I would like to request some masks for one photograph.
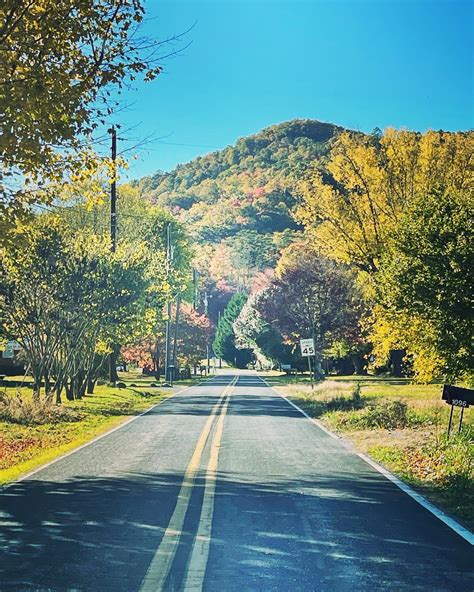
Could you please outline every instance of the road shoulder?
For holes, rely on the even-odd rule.
[[[467,526],[433,502],[420,491],[418,491],[401,478],[390,471],[390,469],[367,454],[358,450],[357,443],[346,434],[337,434],[324,425],[321,421],[313,417],[304,408],[304,406],[300,406],[300,400],[296,397],[286,394],[284,388],[270,384],[265,378],[261,378],[277,395],[281,397],[290,405],[296,409],[310,421],[334,439],[353,452],[408,495],[419,504],[444,523],[466,541],[474,546],[474,534]]]

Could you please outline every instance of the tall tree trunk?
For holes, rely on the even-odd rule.
[[[161,370],[160,365],[159,344],[158,339],[155,343],[155,345],[154,350],[152,354],[153,364],[153,368],[154,376],[156,380],[160,380]]]
[[[365,361],[363,357],[359,354],[351,354],[351,358],[354,368],[355,374],[358,375],[367,375],[367,370],[365,366]]]
[[[84,372],[80,372],[78,378],[78,398],[81,399],[83,398],[86,392],[88,381],[87,377]]]
[[[52,393],[50,380],[49,373],[48,371],[45,371],[44,376],[45,396],[46,400],[51,403],[53,393]]]
[[[115,385],[119,378],[117,371],[117,363],[120,352],[121,346],[114,344],[112,347],[112,351],[109,355],[109,382]]]
[[[61,401],[62,385],[58,382],[57,381],[56,388],[56,404],[61,404],[62,400]]]
[[[65,388],[66,396],[67,400],[72,401],[74,400],[73,386],[72,379],[69,383],[67,380],[65,384]]]
[[[403,377],[403,358],[406,354],[405,350],[402,350],[392,350],[390,353],[390,362],[391,372],[394,377]]]
[[[72,383],[72,389],[73,401],[74,399],[78,399],[80,398],[79,393],[79,381],[77,375],[75,375],[72,380],[71,385]]]

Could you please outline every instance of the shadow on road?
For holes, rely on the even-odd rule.
[[[270,475],[258,482],[251,474],[219,473],[210,561],[211,566],[209,590],[289,590],[288,583],[299,579],[303,590],[468,590],[472,565],[469,547],[439,522],[423,520],[421,507],[407,508],[413,501],[400,495],[389,482],[372,473],[362,474],[355,479],[353,474],[341,472],[326,476],[289,479],[281,475]],[[2,590],[138,590],[173,510],[182,475],[137,473],[107,478],[78,478],[60,483],[30,479],[9,487],[1,495],[0,581]],[[201,477],[193,494],[180,550],[181,555],[188,553],[198,521],[203,482]],[[390,581],[390,589],[379,585]],[[413,521],[407,524],[407,510]],[[174,582],[183,574],[175,573]],[[261,582],[256,589],[251,582]]]
[[[304,416],[293,407],[287,404],[283,399],[279,399],[274,396],[260,396],[254,391],[252,395],[243,395],[235,394],[231,397],[228,411],[228,415],[251,416],[289,417],[294,418],[304,418]],[[210,411],[217,401],[217,396],[197,395],[186,395],[186,397],[178,398],[173,399],[172,405],[161,405],[149,413],[149,415],[157,414],[164,415],[189,415],[208,416]]]

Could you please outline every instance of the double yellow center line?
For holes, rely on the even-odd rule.
[[[206,471],[204,495],[199,524],[191,553],[185,578],[184,590],[200,591],[202,588],[209,551],[219,450],[222,438],[224,421],[228,406],[231,393],[239,377],[234,377],[225,389],[212,409],[197,442],[195,449],[185,472],[175,508],[160,544],[150,565],[141,586],[141,592],[157,592],[162,591],[169,573],[180,542],[185,518],[200,465],[201,459],[216,416],[219,414],[216,427],[211,444],[209,460]]]

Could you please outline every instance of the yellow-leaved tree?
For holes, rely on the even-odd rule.
[[[300,185],[302,201],[296,213],[297,219],[302,222],[324,252],[329,256],[371,274],[377,271],[387,238],[393,230],[406,206],[417,196],[433,191],[444,193],[468,191],[474,184],[474,133],[453,133],[429,131],[423,134],[402,130],[387,129],[381,137],[345,132],[340,135],[322,169],[316,166],[312,172]]]
[[[140,76],[147,81],[153,79],[161,70],[159,50],[166,44],[144,36],[140,31],[145,12],[144,3],[140,0],[3,0],[0,7],[0,245],[5,242],[8,233],[31,209],[31,205],[49,203],[61,190],[63,183],[89,183],[102,163],[91,147],[93,134],[103,125],[103,135],[113,113],[119,104],[118,99],[121,89]]]
[[[386,360],[392,350],[403,350],[410,355],[417,378],[427,380],[441,374],[454,378],[462,376],[471,363],[472,351],[466,329],[470,316],[465,284],[469,282],[468,261],[472,255],[467,245],[472,244],[472,227],[469,223],[474,187],[474,132],[453,133],[429,131],[423,134],[401,130],[387,129],[383,135],[367,135],[345,132],[338,137],[326,161],[321,164],[300,184],[302,199],[296,215],[318,247],[328,256],[357,268],[371,312],[368,323],[378,361]]]

